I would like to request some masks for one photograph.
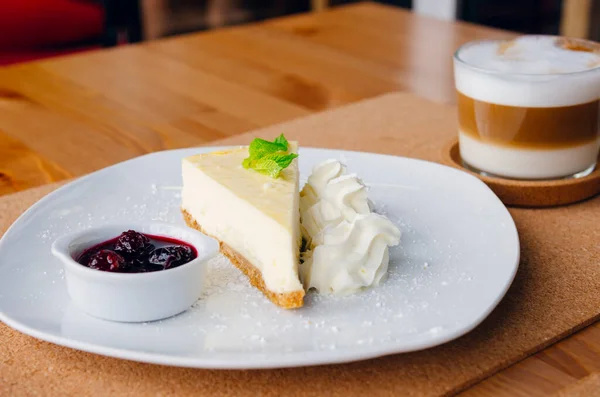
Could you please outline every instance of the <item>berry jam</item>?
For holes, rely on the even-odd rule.
[[[133,230],[129,230],[114,238],[87,249],[75,260],[79,263],[90,268],[103,271],[122,273],[143,273],[171,269],[189,262],[197,257],[197,252],[194,247],[184,242],[166,237],[143,234]]]

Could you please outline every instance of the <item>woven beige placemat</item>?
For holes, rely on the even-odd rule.
[[[0,325],[0,395],[85,395],[138,396],[161,395],[196,396],[281,396],[286,395],[327,396],[358,396],[439,395],[460,390],[542,348],[599,318],[600,309],[600,197],[570,206],[547,209],[510,209],[519,231],[522,248],[522,260],[515,282],[499,306],[482,325],[468,335],[448,344],[424,351],[343,365],[260,371],[216,371],[174,368],[136,363],[93,355],[41,342]],[[409,94],[392,94],[229,139],[218,144],[248,143],[254,136],[273,137],[283,132],[291,139],[298,139],[303,146],[338,148],[393,154],[440,162],[442,148],[455,136],[453,108],[423,100]],[[0,225],[4,228],[31,204],[53,188],[44,187],[0,198]]]

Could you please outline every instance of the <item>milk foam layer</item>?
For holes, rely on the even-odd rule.
[[[600,62],[600,54],[592,52],[567,50],[557,44],[557,38],[552,36],[523,36],[511,41],[484,41],[464,47],[460,52],[460,59],[469,65],[488,70],[509,73],[520,73],[541,75],[548,74],[580,72],[591,69]]]
[[[553,36],[524,36],[511,41],[482,41],[467,44],[458,50],[455,57],[455,77],[457,90],[474,99],[487,102],[510,106],[533,107],[552,107],[576,105],[597,100],[600,96],[600,53],[569,50],[557,45],[557,38]]]

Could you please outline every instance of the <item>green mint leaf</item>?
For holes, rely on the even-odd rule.
[[[274,142],[281,145],[286,148],[283,150],[287,151],[288,149],[288,142],[284,135],[285,134],[282,134],[274,140]]]
[[[242,164],[244,168],[249,169],[251,166],[251,158],[249,157],[245,159],[244,159]]]
[[[259,138],[254,139],[249,146],[249,157],[243,160],[242,166],[247,169],[253,169],[258,172],[268,175],[273,178],[277,178],[283,169],[287,168],[298,155],[294,153],[287,153],[289,144],[283,133],[272,142]]]
[[[271,142],[260,138],[255,138],[251,143],[249,148],[250,158],[257,158],[270,153],[281,152],[279,151],[287,152],[287,145],[283,145],[275,142]]]
[[[282,170],[288,167],[294,159],[298,157],[298,155],[294,153],[286,154],[272,153],[274,154],[269,154],[251,162],[251,168],[258,172],[265,174],[273,178],[278,178]]]

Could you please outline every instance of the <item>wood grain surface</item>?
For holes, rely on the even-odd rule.
[[[398,9],[366,3],[261,23],[92,52],[0,69],[0,195],[83,174],[147,152],[195,145],[393,91],[406,90],[436,101],[452,102],[454,98],[451,65],[451,54],[460,44],[478,38],[507,37],[503,32],[465,24],[453,24],[419,17]]]
[[[508,33],[468,24],[444,22],[420,17],[398,9],[369,3],[364,3],[311,14],[294,16],[252,25],[225,29],[9,67],[0,68],[0,195],[7,194],[84,174],[151,151],[198,145],[330,108],[394,91],[408,91],[435,101],[450,103],[454,101],[451,61],[452,53],[460,44],[474,39],[510,37]],[[600,369],[600,325],[596,324],[462,393],[466,396],[543,396],[557,392],[567,396],[570,388],[580,390],[577,385],[589,382]]]

